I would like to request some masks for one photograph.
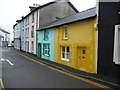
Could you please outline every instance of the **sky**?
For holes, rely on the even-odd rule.
[[[53,0],[0,0],[0,27],[1,27],[7,31],[10,32],[10,38],[12,42],[13,38],[13,25],[17,22],[15,21],[21,19],[21,16],[26,16],[30,11],[29,6],[32,6],[35,2],[35,4],[39,4],[42,5],[52,1],[55,1]],[[82,11],[96,6],[96,0],[70,0],[71,3],[75,6],[78,11]]]

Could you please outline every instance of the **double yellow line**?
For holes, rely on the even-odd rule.
[[[0,85],[2,89],[3,90],[5,90],[5,88],[1,77],[0,79]]]
[[[48,66],[47,65],[33,59],[20,53],[16,52],[18,54],[32,61],[42,65],[45,66],[46,66],[49,68],[62,73],[67,75],[78,79],[91,84],[101,88],[109,89],[110,90],[115,90],[107,86],[94,82],[84,78],[77,76],[74,75],[63,71],[50,66]],[[15,51],[14,50],[14,52],[15,52]]]

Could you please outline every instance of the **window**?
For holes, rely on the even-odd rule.
[[[26,37],[28,37],[27,34],[28,36],[27,31],[27,27],[25,30],[26,35],[25,33]]]
[[[50,50],[49,49],[49,45],[48,44],[44,44],[43,47],[43,52],[45,56],[50,56],[49,52]]]
[[[64,39],[67,39],[68,37],[68,27],[64,27]]]
[[[31,46],[32,53],[34,50],[34,41],[31,42],[32,46],[31,44],[32,48]]]
[[[32,24],[34,21],[34,12],[32,15]]]
[[[27,19],[27,25],[29,25],[29,16]]]
[[[83,52],[84,55],[86,53],[84,49]]]
[[[49,39],[48,36],[49,32],[50,31],[46,30],[44,32],[44,40],[48,40]]]
[[[113,62],[115,62],[115,64],[120,64],[120,25],[115,25],[115,29],[114,42],[114,51]]]
[[[31,35],[32,38],[34,38],[34,26],[32,26]]]
[[[25,26],[27,26],[27,17],[25,20]]]
[[[62,60],[70,61],[69,60],[69,47],[65,46],[62,46],[61,49],[62,49],[61,52],[61,56]]]
[[[29,26],[28,28],[28,32],[27,33],[29,38]]]

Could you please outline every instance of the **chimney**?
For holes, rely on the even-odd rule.
[[[31,11],[32,11],[41,5],[37,4],[33,4],[33,6],[29,6],[30,10]]]

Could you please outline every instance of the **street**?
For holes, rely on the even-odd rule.
[[[2,65],[2,78],[4,85],[5,88],[101,88],[99,87],[94,85],[79,79],[73,77],[57,71],[53,69],[48,66],[41,64],[35,62],[30,60],[29,59],[24,57],[20,55],[16,52],[10,49],[10,48],[5,47],[1,49],[2,53],[2,57],[1,59]]]

